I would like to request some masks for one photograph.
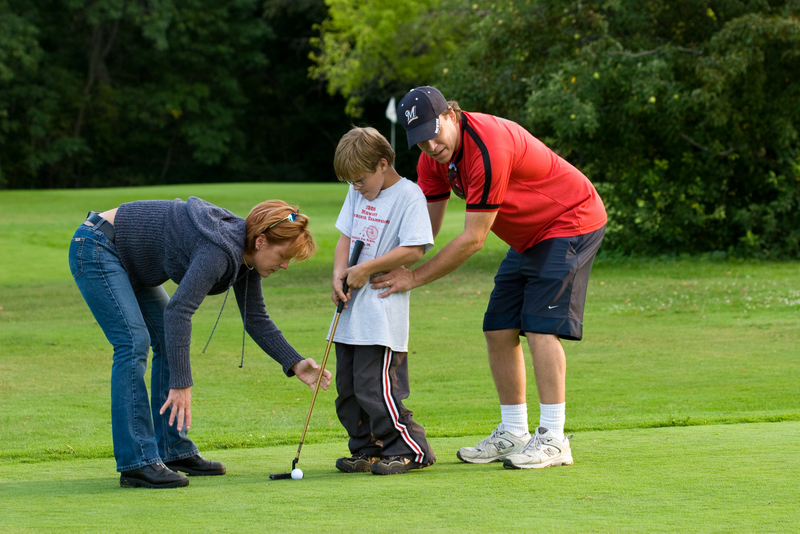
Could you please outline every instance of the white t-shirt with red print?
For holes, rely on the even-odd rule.
[[[433,237],[426,199],[418,186],[406,178],[401,178],[397,183],[384,190],[372,201],[366,200],[361,194],[350,187],[336,223],[336,228],[351,239],[350,252],[356,240],[362,240],[365,244],[359,258],[360,263],[379,257],[400,246],[425,246],[426,253],[433,245]],[[388,347],[397,352],[408,352],[409,314],[410,292],[395,293],[385,298],[378,297],[385,289],[373,290],[368,282],[364,287],[352,291],[352,298],[341,314],[333,342],[355,345],[376,345]]]

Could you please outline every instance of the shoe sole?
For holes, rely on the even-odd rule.
[[[414,467],[406,469],[391,470],[387,472],[383,472],[371,471],[373,475],[377,475],[381,476],[386,475],[405,474],[413,470],[418,470],[422,469],[427,466],[421,466],[417,467]]]
[[[480,458],[472,459],[466,459],[462,457],[460,451],[458,451],[457,454],[458,459],[465,463],[482,464],[504,461],[508,455],[497,457],[493,459],[484,459]]]
[[[391,469],[388,471],[377,471],[370,469],[373,475],[378,475],[380,476],[385,475],[404,474],[410,471],[415,470],[420,470],[433,465],[435,461],[430,464],[417,464],[411,467],[407,466],[400,467],[396,469]]]
[[[366,473],[370,472],[370,468],[368,465],[366,468],[362,469],[353,469],[342,467],[336,465],[336,467],[340,472],[347,473]]]
[[[166,466],[171,470],[177,472],[182,472],[190,476],[217,476],[226,474],[226,469],[205,471],[195,470],[190,468],[178,467],[172,467]]]
[[[512,460],[506,459],[503,463],[503,467],[507,469],[527,469],[544,468],[556,466],[569,466],[574,464],[572,458],[567,459],[557,460],[546,463],[541,464],[519,465],[513,463]]]
[[[120,486],[124,488],[139,488],[141,487],[153,489],[166,489],[184,487],[189,486],[189,480],[186,479],[164,484],[153,484],[140,479],[125,477],[120,477]]]
[[[371,464],[381,459],[378,457],[372,457],[372,462],[364,461],[358,462],[362,467],[357,467],[352,464],[348,465],[348,464],[344,462],[345,458],[341,458],[335,463],[335,467],[340,471],[344,473],[369,473],[371,470]]]

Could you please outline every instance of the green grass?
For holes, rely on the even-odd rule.
[[[758,424],[584,432],[573,442],[580,455],[574,467],[531,471],[505,471],[499,464],[465,465],[447,453],[432,468],[402,476],[378,477],[367,474],[345,475],[335,470],[329,460],[342,452],[341,445],[308,443],[300,463],[307,475],[300,481],[268,481],[266,473],[288,469],[297,447],[285,446],[214,452],[214,458],[224,461],[230,469],[225,477],[193,478],[188,488],[168,491],[120,490],[111,459],[38,463],[35,469],[23,464],[4,466],[4,512],[0,526],[18,531],[165,531],[170,531],[385,532],[789,532],[797,530],[797,471],[787,467],[796,461],[796,445],[800,422],[776,424]],[[464,444],[461,438],[436,438],[431,442],[441,452],[451,452]],[[676,453],[691,448],[695,461],[687,462]],[[748,447],[742,443],[760,447],[757,455]],[[770,447],[761,446],[768,435]]]
[[[494,272],[507,247],[494,238],[459,271],[413,293],[409,406],[426,429],[439,459],[434,467],[402,477],[344,476],[332,467],[334,459],[346,453],[346,437],[335,416],[332,390],[318,397],[300,464],[307,474],[303,481],[268,481],[267,474],[291,467],[311,394],[298,380],[285,378],[277,365],[248,338],[244,369],[238,369],[242,324],[234,307],[227,307],[206,355],[201,352],[223,299],[209,296],[193,320],[193,438],[208,457],[225,461],[228,476],[193,480],[187,489],[163,492],[120,490],[111,448],[109,412],[110,348],[70,277],[65,255],[70,237],[88,210],[103,210],[134,199],[199,196],[244,215],[259,200],[281,197],[309,214],[320,251],[315,258],[264,280],[267,309],[290,341],[305,355],[321,360],[334,308],[330,300],[330,269],[337,233],[333,225],[345,192],[341,184],[228,184],[76,191],[2,191],[0,199],[0,531],[153,531],[170,530],[365,531],[376,529],[487,532],[512,530],[556,530],[568,532],[787,532],[800,525],[797,438],[800,422],[800,263],[717,262],[690,258],[596,262],[589,289],[584,342],[565,342],[568,359],[568,432],[573,432],[574,467],[532,471],[506,471],[497,464],[476,467],[456,461],[455,450],[483,438],[499,421],[499,410],[487,363],[481,323]],[[437,249],[463,226],[463,203],[452,201]],[[536,393],[529,365],[530,423],[538,421]]]

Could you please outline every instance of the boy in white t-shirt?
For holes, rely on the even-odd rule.
[[[368,283],[370,277],[418,261],[433,245],[433,236],[425,198],[417,185],[399,175],[393,167],[395,154],[387,140],[375,128],[354,128],[339,141],[334,160],[334,168],[339,180],[351,185],[335,226],[342,232],[335,251],[332,299],[337,306],[342,299],[347,305],[341,315],[334,338],[337,358],[336,375],[337,392],[336,409],[340,421],[348,433],[351,457],[338,459],[335,467],[344,472],[370,472],[380,475],[404,473],[432,465],[435,461],[435,456],[426,438],[424,428],[412,419],[412,413],[401,403],[409,394],[408,366],[409,292],[396,293],[386,298],[379,298],[380,290],[372,289]],[[348,268],[351,247],[358,239],[365,243],[357,265]],[[343,282],[346,278],[349,288],[348,295],[343,294]]]

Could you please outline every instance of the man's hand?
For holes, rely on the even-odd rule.
[[[319,373],[320,366],[312,358],[307,358],[302,360],[291,367],[292,370],[300,380],[314,389]],[[331,379],[331,373],[326,369],[323,374],[320,384],[323,390],[327,390]]]
[[[172,426],[177,414],[177,428],[179,431],[184,430],[188,431],[191,425],[191,387],[184,388],[170,389],[167,400],[161,408],[159,412],[162,416],[170,405],[171,409],[168,425]]]
[[[468,260],[475,253],[483,247],[486,238],[493,225],[498,212],[467,212],[465,218],[465,230],[446,245],[433,257],[411,271],[403,267],[396,268],[384,275],[376,277],[372,280],[371,288],[378,290],[385,289],[379,296],[384,298],[394,293],[408,291],[418,287],[423,286],[448,274],[455,270]]]
[[[414,288],[414,272],[402,266],[387,273],[372,279],[371,289],[387,289],[378,295],[379,297],[384,298],[394,293],[409,291]]]

